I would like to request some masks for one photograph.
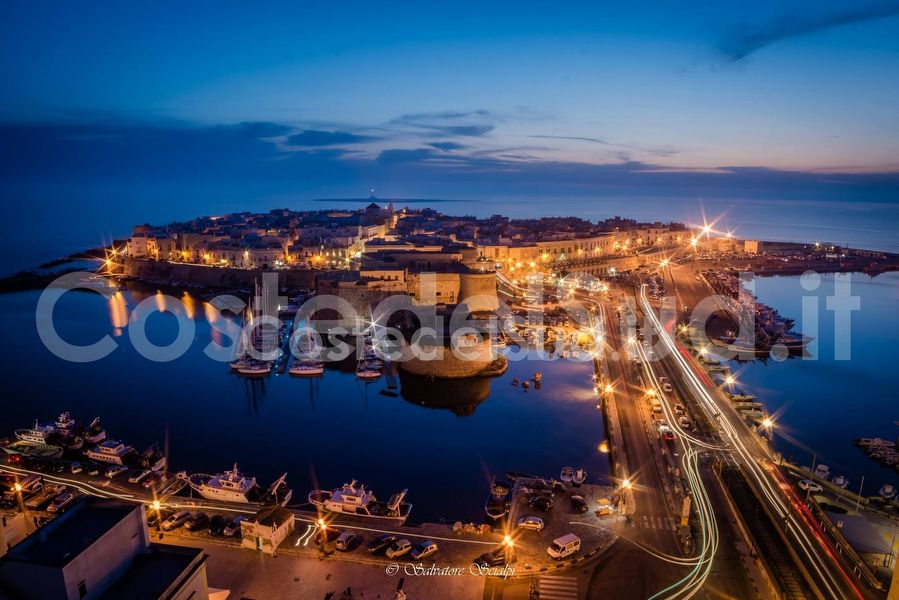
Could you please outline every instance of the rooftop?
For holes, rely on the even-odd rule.
[[[70,509],[67,513],[48,524],[12,548],[5,557],[5,561],[27,563],[60,568],[65,566],[136,509],[134,505],[96,499],[84,499],[77,508]]]
[[[152,544],[147,552],[136,556],[130,568],[102,597],[110,599],[127,598],[131,600],[155,600],[168,597],[167,591],[177,583],[191,574],[200,567],[205,559],[202,549],[161,544]]]

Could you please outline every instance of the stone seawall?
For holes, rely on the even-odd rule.
[[[187,282],[215,288],[252,288],[256,281],[262,282],[263,269],[240,269],[224,267],[214,267],[196,264],[168,262],[128,257],[124,260],[123,271],[124,275],[141,279],[162,280],[173,282]],[[315,281],[315,272],[310,270],[278,270],[279,286],[293,288],[313,288]]]

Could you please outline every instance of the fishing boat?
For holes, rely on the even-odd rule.
[[[60,457],[63,454],[64,448],[60,446],[23,440],[17,440],[0,446],[8,455],[18,455],[42,459],[52,459]]]
[[[584,469],[580,468],[575,471],[572,481],[575,485],[580,485],[584,483],[587,477],[587,473]]]
[[[510,483],[506,481],[494,478],[491,484],[488,498],[485,504],[485,514],[490,518],[496,520],[502,519],[508,514],[511,502],[511,493],[512,487]]]
[[[825,480],[830,480],[830,475],[829,466],[825,464],[818,464],[815,468],[813,474],[816,477]]]
[[[40,444],[44,444],[48,443],[50,439],[54,437],[56,433],[56,429],[53,425],[45,424],[40,424],[36,419],[32,428],[19,429],[14,432],[17,439],[24,441],[32,442]]]
[[[843,489],[847,488],[850,482],[846,477],[842,475],[835,476],[832,481],[832,484]]]
[[[574,475],[574,471],[573,467],[567,466],[562,468],[560,475],[560,480],[565,483],[570,483],[572,480]]]
[[[94,447],[83,451],[86,457],[95,461],[121,466],[126,464],[129,458],[135,451],[133,447],[116,440],[106,440]]]
[[[407,493],[406,489],[392,495],[390,501],[386,502],[379,501],[371,490],[365,489],[364,485],[354,480],[332,491],[322,490],[312,490],[308,496],[308,501],[317,508],[327,512],[336,513],[358,517],[381,519],[393,521],[399,524],[403,524],[411,512],[412,504],[403,501]]]
[[[91,423],[85,431],[83,435],[85,443],[92,444],[100,443],[106,439],[107,435],[100,422],[100,418],[96,417]]]
[[[213,475],[199,473],[188,476],[187,480],[192,489],[197,491],[204,499],[235,503],[261,505],[285,505],[290,499],[293,491],[286,487],[286,473],[279,478],[267,489],[260,488],[254,477],[248,477],[241,473],[235,463],[232,470]]]
[[[75,428],[76,424],[75,420],[67,410],[60,414],[60,415],[56,421],[55,425],[58,430],[69,431]]]

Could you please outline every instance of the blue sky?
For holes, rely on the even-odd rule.
[[[899,1],[816,2],[580,3],[353,3],[274,2],[252,5],[235,2],[73,3],[5,2],[0,23],[0,186],[14,198],[37,198],[48,208],[55,202],[98,202],[104,197],[154,193],[159,200],[148,219],[179,212],[195,198],[195,212],[215,212],[215,198],[364,196],[371,185],[383,196],[446,197],[487,200],[494,196],[710,195],[728,197],[794,197],[896,202],[899,178]],[[15,226],[29,226],[24,213]]]

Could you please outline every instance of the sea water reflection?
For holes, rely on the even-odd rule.
[[[415,506],[413,519],[481,519],[483,502],[492,476],[512,470],[556,476],[563,465],[583,466],[597,479],[608,474],[607,457],[596,450],[605,437],[602,416],[592,397],[591,363],[564,361],[511,361],[507,373],[495,379],[431,383],[402,374],[397,390],[390,389],[387,376],[368,384],[357,379],[352,369],[330,364],[322,378],[308,380],[273,374],[265,379],[245,379],[229,372],[228,365],[209,359],[202,350],[212,340],[224,345],[228,332],[240,330],[236,317],[224,317],[190,293],[180,298],[195,326],[194,341],[182,357],[166,363],[146,360],[133,347],[126,332],[133,307],[148,298],[166,308],[164,295],[156,290],[134,288],[118,292],[107,300],[92,292],[67,292],[55,307],[54,321],[61,336],[70,343],[89,344],[106,335],[116,336],[117,349],[102,360],[82,364],[62,361],[46,349],[37,335],[34,318],[38,291],[0,295],[0,314],[7,337],[0,358],[8,399],[0,418],[5,435],[37,418],[48,420],[67,409],[84,421],[100,415],[110,435],[143,448],[167,435],[173,468],[207,472],[227,468],[236,460],[242,469],[265,483],[285,472],[300,501],[312,487],[334,487],[356,477],[384,497],[406,487]],[[146,319],[146,336],[154,344],[165,345],[177,338],[177,321],[171,313],[159,311]],[[512,379],[529,380],[537,369],[543,373],[542,390],[511,385]],[[216,325],[223,333],[209,326],[212,319],[227,321]]]

